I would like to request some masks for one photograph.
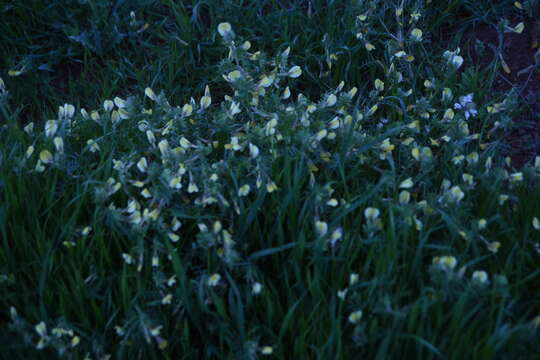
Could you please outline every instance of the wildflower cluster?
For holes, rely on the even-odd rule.
[[[479,119],[489,124],[495,133],[505,120],[505,109],[513,104],[478,98],[447,78],[445,71],[463,66],[459,49],[444,52],[439,59],[440,73],[402,73],[403,62],[413,63],[424,33],[415,25],[422,14],[399,8],[395,14],[401,26],[395,46],[387,48],[379,76],[363,91],[342,82],[314,100],[297,91],[293,81],[305,73],[301,65],[289,62],[290,47],[272,56],[253,49],[252,43],[239,39],[228,22],[216,28],[229,53],[220,66],[223,81],[230,89],[219,102],[210,85],[179,106],[170,104],[165,94],[147,87],[143,96],[105,100],[100,108],[88,111],[67,103],[59,108],[57,117],[39,125],[31,123],[24,127],[28,144],[16,171],[38,175],[57,172],[74,181],[82,178],[93,189],[95,210],[113,232],[120,230],[128,241],[116,256],[126,272],[137,274],[149,269],[154,287],[143,308],[164,307],[177,314],[185,310],[187,298],[195,297],[201,307],[220,306],[219,299],[228,289],[239,286],[243,297],[252,300],[267,291],[254,268],[244,269],[237,265],[250,262],[250,255],[259,251],[245,231],[254,221],[272,222],[281,207],[264,207],[265,203],[285,202],[290,183],[284,171],[293,162],[303,177],[296,190],[311,195],[303,211],[310,220],[307,247],[315,254],[322,252],[335,254],[355,240],[369,245],[383,242],[387,233],[412,234],[420,238],[429,236],[426,224],[443,229],[460,241],[455,248],[480,247],[482,255],[495,256],[508,245],[490,238],[486,231],[522,183],[540,174],[540,159],[534,169],[515,173],[493,166],[495,150]],[[167,313],[145,312],[134,321],[118,320],[116,334],[125,342],[142,339],[164,350],[168,345]],[[361,305],[358,273],[351,273],[347,287],[338,291],[338,297],[349,304],[346,322],[357,327],[371,314]],[[51,334],[43,322],[36,326],[38,349],[60,339],[75,348],[81,339],[68,328]],[[457,258],[443,255],[433,260],[432,271],[452,281],[465,275],[465,267],[455,272]],[[357,38],[369,53],[379,45],[370,38],[369,14],[359,14]],[[498,192],[495,206],[480,214],[475,212],[474,202],[488,187]],[[478,269],[470,275],[473,285],[489,285],[490,274]],[[82,223],[76,236],[90,239],[97,224]],[[189,257],[192,263],[203,264],[185,275],[181,259]],[[253,350],[263,355],[273,354],[274,347],[255,343]],[[347,232],[345,224],[355,221],[355,233]],[[539,219],[530,217],[534,228],[540,228]],[[178,287],[182,273],[186,278],[181,292]],[[67,242],[65,251],[77,246],[77,242]]]

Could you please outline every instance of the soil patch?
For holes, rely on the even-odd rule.
[[[511,157],[514,166],[520,167],[540,155],[540,57],[536,54],[540,47],[540,22],[511,18],[508,24],[515,26],[522,21],[526,25],[521,33],[509,32],[500,33],[495,26],[486,24],[477,24],[468,28],[461,40],[461,46],[464,58],[474,66],[481,67],[490,66],[494,60],[505,63],[508,68],[500,67],[492,85],[494,91],[501,92],[506,92],[513,88],[518,92],[520,105],[524,105],[524,110],[513,119],[517,126],[505,136],[506,149],[504,155]]]

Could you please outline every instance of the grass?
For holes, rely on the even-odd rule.
[[[0,23],[0,69],[6,90],[0,96],[2,127],[0,139],[0,305],[0,352],[8,358],[183,358],[250,359],[259,358],[342,359],[361,358],[482,359],[533,358],[537,352],[540,312],[538,255],[540,204],[540,162],[517,170],[501,156],[502,139],[519,107],[515,96],[495,93],[489,87],[499,63],[484,69],[450,63],[468,54],[442,54],[456,49],[459,35],[470,23],[498,21],[516,15],[525,19],[534,1],[522,2],[525,10],[518,10],[512,1],[326,1],[93,1],[31,1],[6,3],[0,11],[10,20]],[[453,104],[472,92],[477,115],[469,118]],[[457,34],[449,48],[440,40],[449,27]],[[45,122],[58,119],[56,133],[45,135]],[[212,103],[207,107],[200,101],[208,84]],[[416,42],[410,35],[412,28],[422,29],[422,39]],[[231,24],[233,33],[216,31],[223,21]],[[299,77],[292,71],[295,64],[302,69]],[[8,75],[9,70],[22,71],[17,77]],[[283,97],[287,85],[292,95]]]

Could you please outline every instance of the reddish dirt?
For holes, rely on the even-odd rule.
[[[515,18],[509,21],[510,26],[515,26],[522,20],[525,24],[525,30],[520,34],[506,31],[502,36],[502,42],[501,46],[503,58],[510,70],[510,74],[500,68],[493,83],[493,89],[498,92],[506,92],[513,88],[517,89],[520,104],[524,106],[524,110],[513,119],[517,127],[504,137],[507,146],[506,155],[510,156],[514,166],[519,167],[530,161],[540,154],[540,63],[538,68],[532,68],[522,71],[535,64],[535,53],[540,47],[532,48],[535,27],[540,28],[540,24],[532,21],[526,21]],[[496,55],[492,47],[499,48],[499,35],[497,30],[494,26],[485,24],[477,24],[466,31],[461,42],[462,54],[466,61],[472,61],[472,65],[480,67],[489,66]],[[483,52],[478,51],[478,45],[484,48]]]

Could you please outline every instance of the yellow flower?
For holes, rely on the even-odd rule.
[[[224,37],[232,33],[232,29],[231,24],[227,22],[223,22],[218,25],[218,31],[221,36]]]
[[[46,164],[51,163],[53,162],[53,158],[51,153],[47,150],[44,150],[40,152],[39,158],[42,163]]]
[[[145,189],[142,190],[141,195],[146,198],[150,198],[152,196],[149,190],[145,188]]]
[[[162,301],[161,301],[163,305],[167,305],[172,303],[173,295],[171,294],[167,294],[167,295],[163,297]]]
[[[195,193],[199,191],[199,189],[197,185],[195,183],[191,182],[190,183],[188,186],[188,193]]]
[[[408,191],[404,190],[399,194],[399,200],[400,204],[407,204],[410,200],[410,193]]]
[[[452,120],[454,117],[454,111],[450,108],[446,110],[443,117],[443,120],[446,121]]]
[[[423,33],[422,30],[418,29],[419,28],[414,28],[411,32],[411,36],[413,40],[417,41],[421,41]]]
[[[468,185],[471,186],[473,185],[474,177],[472,175],[465,173],[463,173],[462,176],[463,181]]]
[[[155,143],[156,139],[154,134],[151,130],[147,130],[146,133],[147,138],[149,142],[153,145],[155,145]]]
[[[290,88],[287,86],[283,92],[282,96],[280,97],[283,99],[288,99],[290,96],[291,95]]]
[[[414,185],[414,181],[413,183],[411,176],[400,183],[399,188],[402,189],[409,189],[413,187]]]
[[[358,311],[353,312],[349,315],[348,320],[350,323],[355,324],[361,320],[363,314],[362,310],[358,310]]]
[[[440,258],[439,257],[438,263],[444,268],[448,270],[453,270],[457,264],[457,261],[455,257],[451,256],[444,256]]]
[[[320,130],[316,135],[315,139],[318,141],[320,141],[326,137],[328,132],[327,131],[326,129],[322,129],[324,130]]]
[[[257,158],[257,157],[259,154],[259,148],[255,145],[250,143],[249,146],[250,157],[253,159]]]
[[[459,186],[453,186],[450,190],[450,199],[456,202],[460,202],[464,197],[465,196],[463,192],[460,188]]]
[[[335,207],[339,204],[338,203],[337,199],[333,198],[332,198],[326,202],[326,205],[333,207]]]
[[[380,146],[381,150],[385,151],[386,152],[390,152],[395,149],[395,145],[391,144],[389,138],[385,138]]]
[[[384,89],[384,82],[377,78],[374,83],[375,89],[378,91],[383,91]]]
[[[315,229],[318,236],[321,237],[325,236],[328,230],[328,225],[326,222],[322,221],[316,221],[315,224]]]
[[[377,111],[378,107],[379,106],[375,105],[374,106],[370,108],[366,114],[366,116],[370,116],[374,114]]]
[[[110,112],[113,109],[114,105],[113,101],[109,100],[105,100],[103,106],[103,107],[106,112]]]
[[[230,72],[229,73],[226,77],[226,81],[227,80],[230,82],[234,82],[241,78],[242,76],[240,72],[241,71],[235,70]]]
[[[137,169],[138,167],[139,171],[143,172],[143,173],[147,171],[148,165],[147,161],[145,157],[143,157],[138,161],[137,165]]]
[[[30,158],[34,152],[35,149],[34,146],[30,145],[27,149],[25,154],[26,158]]]
[[[179,235],[178,235],[174,233],[170,232],[169,234],[168,232],[168,238],[173,242],[178,242],[180,238]]]
[[[157,97],[153,90],[151,88],[147,87],[145,90],[145,95],[151,99],[151,100],[156,101],[157,101]]]
[[[259,295],[261,293],[262,289],[262,284],[258,282],[255,282],[252,286],[252,294],[255,295]]]
[[[9,70],[8,72],[8,76],[15,77],[19,76],[24,72],[21,70]]]
[[[205,94],[200,100],[200,105],[202,109],[205,109],[209,107],[211,103],[210,88],[209,90],[208,84],[205,88]]]
[[[510,174],[510,182],[513,183],[523,181],[523,174],[522,172],[518,172],[516,173]]]
[[[81,234],[82,236],[86,236],[91,232],[92,228],[89,226],[87,226],[82,229]]]
[[[271,193],[277,189],[277,185],[273,182],[271,182],[267,184],[267,188],[266,186],[268,192]]]
[[[28,135],[32,135],[33,133],[34,128],[34,124],[35,123],[31,122],[30,123],[23,128],[23,129]]]
[[[171,188],[178,189],[182,188],[181,179],[181,177],[174,177],[169,181],[169,185]]]
[[[251,47],[251,43],[249,41],[245,41],[241,46],[242,49],[246,51],[250,49]]]
[[[489,280],[488,279],[488,274],[484,271],[476,271],[472,274],[472,278],[473,282],[480,284],[487,284]]]
[[[42,337],[46,337],[47,335],[47,329],[46,325],[43,321],[41,322],[35,326],[35,329],[38,334]]]
[[[501,245],[500,242],[487,242],[487,246],[488,250],[494,253],[497,253]]]
[[[487,225],[487,223],[486,219],[482,219],[478,220],[478,229],[481,230],[485,229]]]
[[[76,347],[80,342],[80,338],[78,336],[74,336],[71,340],[71,345],[72,347]]]
[[[45,123],[45,134],[47,137],[51,137],[54,136],[58,129],[58,121],[54,120],[50,120]]]
[[[380,210],[376,208],[372,207],[369,207],[364,210],[364,215],[366,219],[370,222],[375,222],[379,216],[380,214]]]
[[[540,230],[540,221],[537,217],[533,217],[532,224],[533,224],[533,228],[537,230]]]
[[[188,104],[185,104],[182,109],[182,115],[185,117],[191,116],[193,109],[192,105]]]
[[[326,99],[323,105],[325,107],[329,107],[333,106],[337,102],[337,98],[336,95],[332,94],[330,94]]]
[[[420,152],[419,148],[416,147],[411,150],[411,154],[416,161],[420,160]]]
[[[193,146],[189,140],[184,137],[182,137],[179,142],[180,146],[185,149],[187,149]]]
[[[271,355],[273,352],[273,348],[270,346],[265,346],[261,348],[261,354],[264,355]]]
[[[238,191],[238,195],[242,197],[243,196],[247,196],[249,194],[250,190],[250,186],[248,184],[244,184],[246,185],[241,186]]]
[[[217,286],[219,283],[221,279],[221,275],[217,273],[214,273],[208,278],[207,285],[211,287]]]
[[[125,100],[119,97],[115,97],[114,99],[114,103],[118,108],[122,108],[126,107],[126,103]]]
[[[299,78],[297,77],[301,76],[302,72],[301,68],[299,66],[295,65],[296,66],[291,67],[287,73],[287,77],[288,76],[292,78]]]

